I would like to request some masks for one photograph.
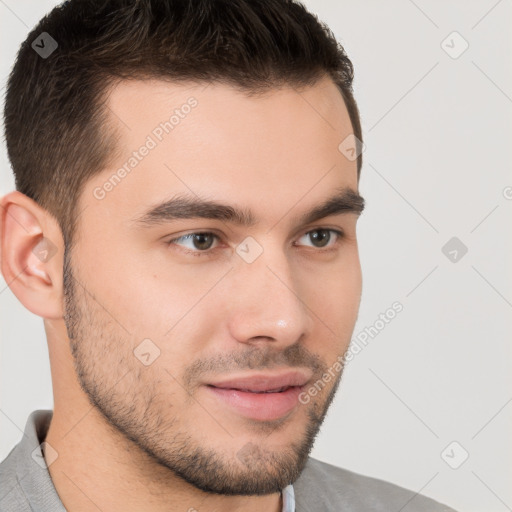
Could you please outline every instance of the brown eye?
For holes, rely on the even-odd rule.
[[[213,244],[214,238],[211,233],[194,233],[190,235],[195,248],[202,250],[206,250],[210,249]]]
[[[323,248],[329,246],[334,246],[343,236],[343,232],[337,230],[324,228],[318,228],[308,232],[304,234],[301,238],[306,238],[313,243],[312,247]],[[334,239],[334,243],[328,244]],[[335,237],[331,236],[334,232]]]
[[[314,230],[309,233],[312,241],[316,244],[318,245],[315,246],[323,247],[328,244],[331,238],[331,233],[329,230],[321,229],[317,229],[319,230]]]
[[[169,245],[177,245],[184,248],[183,249],[187,252],[199,255],[203,252],[207,252],[211,249],[214,241],[220,237],[210,232],[196,232],[194,233],[190,233],[177,238],[173,239],[168,242]],[[186,245],[179,242],[185,242],[188,244]]]

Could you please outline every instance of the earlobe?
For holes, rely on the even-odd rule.
[[[62,318],[62,258],[63,250],[61,233],[53,218],[33,200],[18,191],[14,191],[3,197],[0,202],[0,255],[1,271],[7,284],[13,293],[25,307],[35,314],[44,318]]]

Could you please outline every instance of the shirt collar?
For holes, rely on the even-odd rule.
[[[282,512],[295,512],[295,500],[294,489],[292,483],[283,489],[282,493],[283,499],[283,503]]]
[[[41,449],[41,441],[45,438],[53,414],[52,410],[36,410],[30,414],[26,423],[24,435],[18,446],[18,453],[16,461],[16,470],[20,486],[29,502],[33,512],[44,512],[50,510],[57,512],[66,512],[54,486]]]

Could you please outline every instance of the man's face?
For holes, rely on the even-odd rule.
[[[346,158],[337,146],[353,131],[340,93],[328,78],[300,93],[289,87],[251,98],[224,84],[177,85],[160,81],[121,82],[110,94],[108,106],[121,134],[119,155],[111,166],[87,182],[77,206],[80,216],[75,248],[65,261],[66,322],[80,385],[110,424],[162,467],[166,467],[203,490],[231,494],[259,494],[277,492],[299,476],[342,374],[331,369],[348,348],[358,312],[362,283],[356,236],[357,212],[324,213],[322,218],[304,221],[303,216],[346,188],[357,191],[356,160]],[[254,223],[240,223],[229,209],[211,219],[212,209],[187,207],[185,200],[216,202],[250,214]],[[178,208],[157,205],[179,198]],[[306,393],[317,382],[316,393]],[[298,400],[300,392],[307,394],[307,399]],[[321,378],[330,369],[332,378]]]

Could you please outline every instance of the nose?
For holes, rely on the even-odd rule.
[[[283,349],[297,342],[312,330],[313,320],[305,297],[301,297],[300,278],[294,271],[282,250],[271,253],[267,247],[262,254],[253,262],[238,261],[232,272],[232,285],[230,289],[233,298],[229,311],[229,329],[232,337],[240,343],[255,345],[272,344],[274,349]]]

